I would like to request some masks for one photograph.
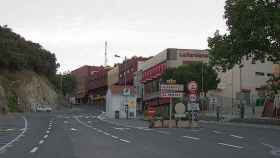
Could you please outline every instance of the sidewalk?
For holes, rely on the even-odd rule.
[[[276,129],[280,129],[280,120],[277,120],[272,118],[254,117],[246,117],[248,118],[241,119],[240,116],[234,115],[222,115],[222,119],[219,120],[221,121],[217,121],[216,115],[212,113],[206,113],[200,116],[200,122],[205,123],[213,123],[223,125],[237,125],[251,127],[270,128]]]

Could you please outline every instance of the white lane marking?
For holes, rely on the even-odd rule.
[[[182,137],[195,140],[200,140],[200,138],[187,136],[182,136]]]
[[[159,133],[169,135],[170,133],[171,132],[163,131],[156,131]]]
[[[115,139],[119,139],[119,137],[112,135],[110,136]]]
[[[215,130],[211,131],[216,134],[221,134],[222,132]]]
[[[23,115],[22,117],[24,121],[24,125],[25,124],[23,129],[24,129],[16,138],[11,141],[0,148],[0,154],[2,152],[8,147],[12,146],[13,143],[17,141],[18,141],[19,138],[23,136],[23,135],[27,130],[28,124],[27,120]]]
[[[49,127],[48,130],[51,130],[51,127]]]
[[[92,123],[92,121],[87,121],[88,123]]]
[[[130,128],[125,127],[127,128],[117,127],[113,127],[114,129],[119,130],[130,130]]]
[[[105,132],[102,133],[106,135],[108,135],[106,136],[111,135],[109,133]]]
[[[64,121],[65,124],[69,123],[67,122],[69,121]]]
[[[245,147],[233,145],[229,144],[221,143],[217,143],[220,145],[230,147],[239,149],[243,149]]]
[[[69,129],[72,131],[77,131],[77,129],[73,128]]]
[[[262,143],[263,145],[268,147],[272,149],[274,149],[277,148],[272,145],[266,143]]]
[[[42,140],[38,143],[40,144],[44,143],[44,140]]]
[[[48,131],[47,129],[46,133],[50,133],[49,129]]]
[[[243,139],[244,137],[236,135],[229,135],[232,137],[240,139]]]
[[[38,147],[34,147],[30,152],[31,153],[35,153],[38,149]]]
[[[103,133],[103,131],[99,129],[98,128],[97,132]]]
[[[146,128],[142,130],[146,131],[152,131],[154,129]]]
[[[130,141],[123,139],[118,139],[121,141],[128,143],[130,143]]]
[[[49,135],[46,135],[42,138],[46,139],[48,136]]]

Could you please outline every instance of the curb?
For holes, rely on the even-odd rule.
[[[206,123],[210,124],[225,125],[235,126],[248,127],[252,127],[266,129],[271,129],[280,130],[280,127],[279,126],[269,125],[262,125],[256,124],[240,123],[224,122],[210,121],[200,120],[199,123]]]

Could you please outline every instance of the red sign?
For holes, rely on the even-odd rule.
[[[198,91],[198,86],[196,82],[195,81],[191,81],[190,83],[189,81],[188,88],[189,92],[192,93],[196,93],[197,89]]]
[[[166,69],[166,64],[162,63],[164,64],[160,64],[156,65],[155,66],[150,68],[143,72],[143,75],[142,82],[146,82],[147,81],[152,80],[159,77],[160,76],[161,76]]]
[[[148,114],[150,117],[154,117],[156,113],[156,108],[154,107],[149,107],[148,110]]]

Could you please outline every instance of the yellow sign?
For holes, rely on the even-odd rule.
[[[134,100],[129,100],[128,103],[128,107],[131,108],[136,108],[136,101]]]
[[[166,83],[169,84],[176,84],[176,80],[170,79],[171,80],[167,80]]]

